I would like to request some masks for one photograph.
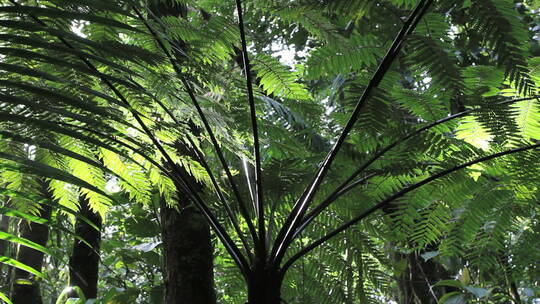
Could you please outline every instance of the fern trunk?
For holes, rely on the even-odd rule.
[[[278,304],[282,303],[281,296],[281,288],[283,279],[279,273],[271,268],[270,269],[264,265],[257,265],[248,278],[248,302],[245,304]]]
[[[80,287],[86,299],[97,298],[97,291],[99,263],[100,258],[99,254],[101,237],[101,232],[96,229],[101,229],[102,218],[90,209],[87,198],[80,198],[80,214],[91,222],[97,227],[93,227],[86,222],[78,218],[75,225],[75,234],[87,242],[91,247],[79,240],[74,240],[73,250],[69,260],[70,272],[70,286],[76,286]],[[72,294],[71,297],[77,297],[77,294]]]
[[[40,292],[40,286],[34,275],[18,268],[14,272],[14,276],[11,299],[14,304],[43,304]],[[30,223],[22,220],[19,228],[21,237],[43,246],[46,246],[49,238],[49,230],[48,226],[32,222]],[[33,268],[38,271],[41,271],[43,265],[44,253],[24,246],[20,246],[17,255],[17,260],[22,263]],[[47,220],[51,218],[52,209],[50,205],[41,205],[40,217]],[[47,198],[52,199],[48,190],[48,183],[42,182],[42,192]]]

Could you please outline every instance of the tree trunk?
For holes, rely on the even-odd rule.
[[[210,229],[205,219],[189,200],[185,199],[186,195],[179,193],[180,199],[175,209],[162,200],[160,207],[163,243],[165,256],[165,304],[209,304],[216,303],[216,297],[214,287],[213,264],[213,250],[211,240]],[[170,16],[181,18],[187,18],[187,7],[183,4],[166,1],[153,1],[149,7],[155,17]],[[203,185],[197,183],[195,179],[183,169],[183,178],[195,188],[199,193],[203,192]],[[195,154],[192,150],[180,143],[177,147],[178,153],[195,159]],[[176,60],[180,61],[185,59],[181,52],[175,52]],[[185,49],[185,42],[177,41],[178,47]],[[192,125],[192,132],[197,136],[198,130]]]
[[[162,198],[160,212],[165,260],[165,304],[209,304],[216,303],[216,296],[214,288],[213,261],[213,249],[209,225],[200,212],[181,191],[178,195],[179,200],[174,207],[169,206]],[[183,179],[190,184],[195,191],[202,195],[204,187],[199,183],[183,168],[181,168]],[[194,151],[178,143],[177,148],[178,154],[193,157]]]
[[[9,219],[8,217],[4,215],[0,215],[0,231],[7,232],[9,227]],[[8,242],[3,240],[0,240],[0,255],[5,255],[5,253],[7,250]]]
[[[162,202],[161,209],[161,219],[163,240],[165,255],[165,304],[206,304],[217,303],[214,289],[213,266],[213,253],[209,228],[201,214],[193,207],[180,206],[180,212]]]
[[[248,279],[248,302],[245,304],[278,304],[282,303],[281,296],[281,287],[283,279],[279,273],[272,269],[268,269],[262,265],[261,265],[256,267]]]
[[[81,240],[75,239],[71,256],[69,260],[70,272],[69,286],[78,286],[82,291],[86,299],[97,298],[97,293],[98,273],[100,256],[99,255],[101,236],[101,231],[96,229],[101,229],[102,221],[100,215],[93,212],[88,205],[88,199],[81,196],[80,200],[80,214],[97,227],[93,227],[82,219],[76,218],[75,231],[76,235],[87,242],[88,244],[83,243]],[[70,295],[72,297],[78,297],[75,293]]]
[[[9,279],[8,272],[10,272],[5,269],[10,269],[5,267],[4,268],[4,264],[0,263],[0,290],[6,291],[3,288],[9,286]],[[9,228],[10,221],[9,217],[4,215],[0,215],[0,231],[6,232],[10,233]],[[0,255],[3,256],[8,256],[9,258],[8,248],[10,244],[10,242],[2,240],[0,240]]]
[[[14,278],[11,299],[14,304],[41,304],[42,300],[40,292],[39,284],[34,275],[17,268],[14,273]],[[48,226],[35,223],[31,223],[21,220],[19,229],[21,237],[29,240],[45,247],[48,241],[49,233]],[[17,257],[18,261],[33,268],[38,271],[41,271],[44,257],[44,253],[24,246],[19,246]],[[52,209],[50,205],[42,204],[39,216],[44,219],[50,219]],[[48,189],[48,183],[42,181],[42,194],[48,198],[52,199]]]

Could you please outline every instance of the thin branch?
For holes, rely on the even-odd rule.
[[[427,178],[417,183],[411,185],[405,188],[363,212],[354,218],[324,236],[316,241],[305,247],[287,261],[282,268],[283,274],[297,260],[325,242],[354,225],[374,212],[387,206],[395,200],[405,195],[410,192],[419,188],[426,184],[452,173],[467,167],[503,156],[530,150],[540,148],[540,143],[528,146],[509,150],[482,157],[442,171]]]
[[[217,219],[195,191],[189,187],[189,184],[182,179],[181,182],[185,184],[183,188],[187,187],[188,191],[187,193],[194,196],[196,204],[207,218],[210,224],[214,229],[233,258],[242,271],[245,276],[249,270],[248,264],[224,228],[219,223]],[[180,75],[180,71],[172,57],[167,51],[161,41],[139,11],[132,5],[138,16],[144,23],[147,28],[155,38],[159,45],[166,53],[176,72]],[[198,103],[187,81],[182,76],[182,81],[194,103],[198,106]],[[241,233],[241,230],[238,230],[239,236],[244,246],[246,246],[246,252],[249,257],[250,253],[246,241]],[[213,140],[216,140],[212,133],[210,127],[205,125]],[[201,119],[206,122],[206,119],[201,109],[200,115],[202,113]],[[178,169],[175,163],[173,161],[172,164],[173,168]],[[240,229],[237,223],[234,227]],[[218,154],[221,154],[221,152],[218,147]],[[170,113],[169,115],[175,116]],[[227,206],[226,201],[225,204]]]
[[[256,200],[255,195],[255,190],[253,186],[254,184],[250,175],[250,168],[248,162],[245,158],[243,158],[239,161],[241,161],[241,166],[243,169],[247,184],[250,196],[253,203],[253,207],[255,211],[256,206],[255,204]]]
[[[211,140],[211,141],[216,148],[216,152],[221,163],[223,167],[232,190],[238,201],[241,215],[243,216],[248,226],[249,231],[255,243],[258,241],[258,238],[250,216],[243,199],[238,188],[223,154],[219,146],[218,142],[211,128],[209,123],[204,114],[200,105],[197,101],[192,89],[189,83],[183,78],[181,80],[198,112]]]
[[[334,160],[348,135],[354,126],[359,116],[361,111],[369,98],[373,89],[377,88],[388,70],[397,56],[404,42],[406,35],[410,34],[431,5],[434,0],[422,0],[411,14],[396,37],[393,43],[371,79],[359,100],[350,118],[332,149],[325,158],[313,180],[296,203],[291,213],[287,219],[279,234],[271,254],[275,263],[279,264],[292,240],[292,236],[295,230],[303,218],[305,213]]]
[[[240,31],[243,62],[247,88],[247,94],[250,110],[250,114],[254,144],[255,166],[255,188],[257,207],[256,211],[258,223],[260,248],[261,252],[266,252],[266,240],[264,206],[263,195],[261,162],[259,136],[253,89],[253,83],[249,58],[248,54],[241,2],[241,0],[236,0],[236,5],[238,17],[238,27]]]
[[[174,180],[176,187],[182,189],[187,194],[192,197],[191,199],[203,214],[235,262],[241,271],[243,275],[247,277],[250,271],[249,268],[249,264],[239,250],[232,239],[206,204],[204,204],[198,193],[186,182],[181,177],[179,185],[178,180]]]
[[[202,164],[203,167],[209,176],[211,180],[212,184],[219,199],[225,209],[227,214],[231,221],[235,230],[243,245],[247,255],[251,258],[252,254],[247,240],[244,236],[239,224],[238,220],[236,216],[230,207],[221,189],[202,152],[198,149],[190,135],[188,133],[187,138],[189,144],[192,148],[197,158],[198,162]],[[182,124],[166,106],[156,98],[155,99],[158,103],[178,126]]]
[[[365,163],[361,166],[352,174],[325,199],[316,208],[306,215],[304,219],[294,233],[293,238],[297,237],[315,217],[337,199],[368,178],[372,177],[373,175],[367,177],[359,180],[350,185],[349,184],[366,169],[378,159],[386,154],[390,150],[407,140],[420,134],[436,126],[454,119],[463,117],[475,112],[483,110],[484,107],[481,108],[466,110],[433,122],[421,128],[411,132],[385,147],[374,155]],[[540,97],[540,96],[535,96],[529,97],[503,101],[493,105],[505,105],[527,100],[536,99]]]

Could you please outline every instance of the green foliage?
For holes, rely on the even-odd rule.
[[[366,35],[367,36],[356,36],[339,43],[323,45],[310,52],[310,56],[306,63],[307,64],[306,75],[307,79],[318,79],[324,76],[329,77],[338,74],[344,74],[362,71],[363,68],[375,66],[379,56],[384,48],[384,46],[380,46],[375,37]]]
[[[260,80],[260,84],[267,95],[290,99],[305,100],[312,99],[304,86],[297,82],[298,75],[295,73],[291,73],[287,67],[279,63],[278,60],[268,55],[260,54],[253,59],[253,69],[257,72],[257,76]]]
[[[0,252],[0,263],[28,271],[43,280],[45,297],[64,301],[66,245],[79,237],[72,232],[72,222],[78,214],[80,196],[88,199],[91,209],[105,217],[100,303],[161,303],[164,286],[159,209],[161,199],[176,209],[179,198],[197,203],[178,171],[180,167],[205,189],[201,199],[215,216],[215,285],[222,303],[245,303],[246,290],[229,247],[242,248],[242,241],[255,248],[252,239],[243,240],[251,228],[236,200],[237,194],[249,203],[254,187],[251,125],[246,98],[240,38],[231,1],[174,1],[187,5],[186,16],[153,17],[145,1],[43,0],[0,3],[0,213],[14,219],[45,224],[60,237],[44,247],[17,235],[16,230],[0,231],[0,240],[44,252],[48,257],[42,271],[16,261],[13,251]],[[528,300],[538,296],[539,211],[540,151],[536,148],[491,159],[490,155],[524,147],[535,147],[540,139],[540,58],[538,52],[538,1],[470,0],[438,1],[403,40],[403,48],[387,55],[393,59],[379,85],[368,94],[348,137],[313,200],[309,214],[361,165],[366,165],[346,186],[358,182],[342,193],[299,234],[285,255],[285,261],[306,246],[370,208],[381,211],[329,240],[294,264],[286,275],[281,297],[291,303],[390,303],[402,296],[407,271],[416,271],[410,257],[421,256],[447,271],[432,277],[422,273],[440,304],[479,301],[499,304],[520,295]],[[256,114],[260,130],[262,174],[269,245],[273,243],[326,152],[331,148],[367,89],[371,89],[374,74],[408,15],[421,1],[394,0],[390,1],[252,1],[245,1],[245,21],[256,99]],[[439,173],[438,178],[383,205],[377,204]],[[51,204],[55,211],[50,221],[38,217],[42,204]],[[238,193],[231,187],[221,161],[228,162],[233,181],[240,185]],[[489,159],[446,175],[453,167],[484,158]],[[50,197],[45,199],[39,182],[46,182]],[[6,288],[1,287],[0,298],[8,303]],[[285,57],[277,48],[290,50]],[[250,217],[256,214],[248,203]],[[230,235],[230,245],[222,234]]]

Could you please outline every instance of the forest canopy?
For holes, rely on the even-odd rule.
[[[0,0],[0,303],[76,303],[227,304],[336,303],[456,304],[463,303],[540,303],[540,0]]]

